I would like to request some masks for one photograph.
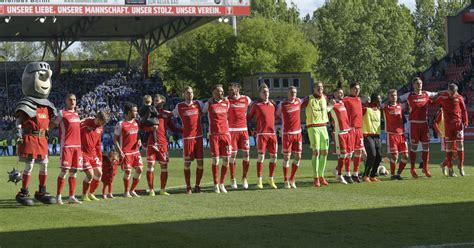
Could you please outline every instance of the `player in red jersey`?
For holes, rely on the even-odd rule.
[[[100,182],[102,174],[102,147],[101,140],[103,132],[103,126],[109,121],[109,114],[101,111],[96,114],[95,118],[87,118],[81,121],[81,145],[83,157],[83,168],[86,175],[83,181],[83,188],[82,192],[83,194],[82,201],[100,200],[94,196],[94,194]]]
[[[347,96],[342,100],[347,110],[351,128],[349,132],[351,141],[351,148],[352,152],[353,172],[351,178],[354,181],[360,183],[361,181],[359,177],[359,169],[362,158],[362,156],[366,156],[366,152],[364,147],[362,125],[362,121],[363,111],[362,104],[361,100],[359,96],[360,92],[360,85],[357,81],[350,84],[349,96]],[[350,164],[350,158],[349,161]]]
[[[173,132],[178,133],[182,133],[182,129],[175,127],[175,126],[172,120],[173,114],[169,111],[163,109],[166,99],[163,95],[156,94],[154,98],[154,105],[158,113],[158,129],[156,130],[157,140],[154,140],[154,135],[148,135],[146,156],[147,158],[147,169],[146,176],[150,192],[149,193],[150,197],[155,195],[154,186],[154,169],[155,161],[158,161],[161,170],[160,175],[160,195],[166,196],[170,194],[166,192],[166,187],[168,176],[168,165],[169,161],[168,154],[168,147],[167,134],[166,132],[168,128]],[[148,127],[150,131],[152,129]]]
[[[434,102],[441,105],[443,110],[446,140],[446,151],[447,165],[449,169],[449,176],[453,177],[457,176],[454,172],[452,163],[454,142],[457,149],[458,159],[458,167],[460,175],[464,177],[464,147],[463,143],[464,137],[464,128],[468,126],[468,116],[463,97],[458,92],[458,88],[456,84],[450,84],[448,87],[448,93],[444,93],[438,96]]]
[[[302,101],[297,96],[297,88],[291,85],[288,89],[288,98],[280,102],[277,107],[276,116],[282,120],[282,152],[284,157],[283,164],[284,186],[286,188],[296,188],[295,179],[295,175],[300,164],[302,149],[302,137],[301,122],[300,118]],[[293,154],[293,161],[290,178],[288,178],[290,155]]]
[[[269,99],[269,89],[266,84],[262,84],[259,88],[260,96],[260,100],[252,104],[250,112],[246,120],[251,121],[255,116],[256,118],[257,146],[258,153],[257,166],[257,178],[258,176],[257,188],[262,189],[263,187],[262,181],[263,165],[266,150],[268,150],[270,155],[269,172],[269,178],[268,183],[271,188],[278,189],[274,181],[274,172],[276,167],[277,153],[277,147],[278,145],[275,130],[275,115],[276,105],[273,101]]]
[[[333,127],[336,152],[338,155],[338,163],[336,169],[336,180],[342,184],[353,183],[353,181],[350,172],[350,159],[352,151],[351,148],[352,141],[349,132],[351,129],[350,122],[347,109],[344,103],[343,104],[344,94],[343,90],[340,86],[335,89],[334,93],[334,99],[335,101],[333,107],[329,112],[334,128]],[[346,174],[344,177],[342,174],[342,168],[345,167]]]
[[[385,122],[385,131],[387,134],[387,150],[390,155],[390,160],[391,180],[402,180],[401,174],[405,168],[408,158],[408,148],[405,137],[404,132],[403,110],[401,104],[397,102],[397,92],[394,88],[388,91],[388,102],[383,108],[383,114]],[[400,154],[400,158],[398,171],[395,173],[396,167],[396,162],[399,154]]]
[[[201,119],[203,104],[199,101],[193,100],[194,97],[193,90],[189,85],[184,90],[183,96],[186,101],[178,103],[173,111],[173,114],[181,119],[183,132],[183,144],[184,166],[184,171],[186,186],[186,194],[192,194],[190,179],[190,165],[195,158],[197,162],[196,174],[195,193],[201,193],[200,184],[203,173],[203,137],[201,125]]]
[[[69,203],[82,203],[75,196],[77,171],[82,170],[83,166],[83,160],[81,148],[80,123],[81,121],[75,110],[76,106],[76,96],[73,94],[67,94],[65,98],[65,109],[61,110],[58,116],[54,119],[53,124],[59,126],[59,136],[61,148],[60,165],[61,170],[57,180],[57,194],[56,199],[58,204],[62,205],[63,204],[61,196],[62,189],[65,183],[66,174],[69,172],[68,182],[69,186]]]
[[[440,139],[441,149],[442,152],[446,152],[446,146],[444,118],[444,117],[441,105],[435,116],[435,121],[434,119],[433,127],[439,138]],[[447,159],[446,157],[440,165],[442,172],[444,176],[449,176],[448,173],[447,163]],[[453,142],[453,148],[452,146],[451,150],[453,153],[452,161],[456,160],[457,158],[457,153],[456,142]]]
[[[242,185],[244,189],[248,189],[247,171],[248,173],[250,151],[249,138],[246,115],[248,107],[252,100],[247,96],[240,94],[240,85],[236,83],[232,83],[228,89],[228,100],[230,104],[229,112],[228,114],[229,130],[231,137],[231,149],[232,147],[231,157],[229,161],[229,165],[231,181],[231,186],[233,189],[237,189],[237,183],[235,177],[235,165],[237,153],[237,150],[241,150],[242,154]]]
[[[416,161],[416,154],[419,142],[420,144],[421,142],[423,150],[422,152],[423,168],[422,172],[428,177],[432,177],[428,167],[429,157],[429,143],[430,139],[429,134],[429,129],[427,119],[427,108],[430,103],[430,98],[432,98],[437,94],[435,93],[422,90],[423,83],[420,78],[416,77],[412,82],[413,88],[413,92],[409,92],[401,96],[400,97],[400,103],[407,102],[410,111],[409,115],[410,131],[410,138],[411,148],[409,152],[410,156],[411,169],[410,171],[413,178],[418,178],[415,165]]]
[[[143,164],[139,149],[141,145],[140,139],[138,137],[139,127],[137,121],[135,120],[138,116],[137,106],[135,104],[127,102],[124,107],[125,119],[117,123],[114,132],[114,143],[117,150],[120,155],[122,169],[124,173],[123,179],[124,183],[124,197],[139,197],[135,190],[135,189],[139,182],[141,176]],[[133,179],[131,187],[129,188],[132,168],[136,170]]]
[[[102,157],[102,170],[103,174],[102,175],[101,180],[103,184],[102,194],[104,199],[110,198],[114,198],[113,193],[113,184],[114,178],[117,172],[117,168],[119,163],[119,156],[117,152],[113,150],[111,150],[106,157],[104,154]],[[108,188],[108,194],[106,194],[107,190]]]
[[[203,112],[208,114],[210,138],[210,150],[212,162],[212,171],[214,186],[214,193],[227,193],[224,183],[229,163],[229,158],[231,154],[231,138],[229,133],[228,114],[230,103],[224,96],[223,86],[220,83],[212,87],[212,93],[213,97],[207,101],[203,108]],[[218,166],[220,157],[222,157],[221,175],[219,183],[218,178],[219,171]]]

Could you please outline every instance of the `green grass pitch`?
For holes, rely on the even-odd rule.
[[[466,177],[448,178],[443,176],[438,165],[444,156],[439,150],[439,145],[431,145],[431,170],[434,176],[430,179],[422,177],[416,180],[410,178],[407,168],[403,175],[406,180],[393,182],[386,178],[380,183],[345,185],[335,183],[331,172],[336,166],[335,156],[330,156],[326,173],[330,183],[329,187],[313,188],[309,147],[304,148],[303,160],[297,175],[297,189],[283,189],[281,160],[276,172],[279,189],[256,190],[255,153],[252,157],[249,178],[251,189],[232,191],[228,186],[229,194],[216,194],[211,192],[211,178],[210,159],[205,159],[204,194],[184,195],[184,182],[181,150],[171,152],[168,187],[171,196],[142,197],[127,199],[121,197],[76,205],[43,205],[38,203],[33,207],[21,207],[13,199],[19,187],[7,182],[7,173],[13,166],[23,170],[23,165],[17,163],[15,157],[0,157],[0,220],[0,247],[175,247],[179,246],[192,247],[399,247],[439,245],[474,247],[474,143],[466,143]],[[49,166],[48,191],[55,194],[58,171],[58,157],[51,157]],[[115,195],[120,196],[122,189],[121,171],[115,179]],[[32,192],[36,189],[38,168],[36,164],[31,182]],[[83,174],[79,173],[76,195],[80,195]],[[237,161],[237,178],[241,176],[241,160]],[[155,185],[159,185],[159,169],[156,168]],[[146,180],[143,175],[139,188],[145,188]],[[268,174],[267,162],[263,173]],[[67,195],[67,184],[62,194]],[[194,182],[194,162],[192,176]],[[101,192],[102,184],[97,191]]]

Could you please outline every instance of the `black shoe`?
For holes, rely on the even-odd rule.
[[[194,189],[194,193],[201,193],[201,189],[199,185],[198,187],[197,184]]]
[[[26,190],[22,189],[17,193],[16,197],[16,201],[22,205],[27,206],[32,206],[34,205],[34,201],[30,198],[29,197],[28,193],[29,193],[27,189]]]
[[[39,191],[36,191],[35,194],[35,199],[45,204],[56,204],[57,202],[55,198],[56,197],[49,196],[51,195],[47,192],[45,187],[40,187]]]
[[[398,180],[397,175],[392,175],[391,178],[391,180]]]
[[[353,175],[352,177],[351,175],[351,180],[354,182],[361,183],[361,180],[359,176],[357,176]]]
[[[343,176],[343,177],[347,183],[351,184],[354,183],[354,182],[351,177],[352,176]]]
[[[396,174],[396,179],[399,180],[403,180],[403,179],[399,173],[397,176]]]

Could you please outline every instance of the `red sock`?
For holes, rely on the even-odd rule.
[[[257,177],[262,177],[263,171],[263,163],[261,162],[257,162]]]
[[[22,176],[22,189],[27,189],[28,187],[31,175],[27,174],[24,172]]]
[[[453,152],[449,152],[451,151],[447,152],[446,153],[446,158],[447,166],[450,168],[452,168],[452,160]]]
[[[94,194],[100,182],[100,181],[93,178],[91,182],[90,188],[89,191],[91,194]]]
[[[138,184],[140,180],[140,178],[135,178],[134,176],[132,183],[131,191],[132,190],[133,192],[136,188],[136,187]]]
[[[396,162],[390,159],[390,167],[391,175],[395,175],[396,166]]]
[[[124,191],[127,192],[129,191],[130,179],[128,178],[123,178],[124,186]],[[110,188],[109,189],[110,191]]]
[[[411,166],[412,171],[414,169],[416,169],[415,162],[416,164],[416,156],[417,156],[416,152],[414,152],[410,150],[409,153],[410,160]]]
[[[187,187],[191,187],[190,178],[191,174],[190,176],[190,169],[184,169],[185,182]]]
[[[160,187],[163,191],[166,187],[168,176],[168,172],[166,171],[161,171],[160,176]]]
[[[273,178],[275,173],[276,163],[274,163],[270,162],[269,165],[269,177],[272,177]]]
[[[89,189],[91,182],[89,182],[83,181],[83,185],[82,194],[85,195]]]
[[[113,182],[110,182],[108,185],[109,193],[112,194],[113,192]],[[128,189],[128,186],[127,187]]]
[[[343,158],[344,167],[346,172],[350,173],[350,158]]]
[[[39,178],[39,185],[40,187],[44,187],[46,184],[47,174],[42,174],[40,171]]]
[[[200,186],[201,181],[203,174],[203,169],[197,168],[196,169],[196,184],[194,185],[199,186]]]
[[[245,178],[247,177],[247,173],[249,168],[249,161],[243,160],[242,164],[243,166],[243,172],[242,177]]]
[[[288,177],[289,167],[283,167],[283,171],[284,179],[285,182],[288,181]]]
[[[401,174],[406,166],[406,162],[404,162],[400,161],[399,164],[398,174]]]
[[[57,195],[61,195],[61,193],[65,183],[65,179],[60,177],[58,177],[57,180]]]
[[[220,184],[224,184],[225,183],[226,173],[227,175],[228,166],[223,166],[225,165],[221,166],[221,171]]]
[[[429,151],[422,151],[422,158],[423,164],[423,168],[426,169],[428,168],[429,155]]]
[[[343,166],[344,166],[345,159],[343,158],[338,158],[338,164],[337,162],[336,170],[337,170],[339,175],[341,175]]]
[[[154,171],[147,171],[146,174],[147,181],[149,189],[153,189],[154,187],[153,180],[154,182]]]
[[[295,180],[295,176],[296,172],[297,171],[299,166],[298,166],[294,163],[293,162],[291,172],[290,181],[294,181]]]
[[[104,183],[103,182],[102,195],[103,195],[107,194],[104,192],[106,192],[106,188],[108,184]]]
[[[362,158],[360,157],[353,157],[353,172],[358,172],[359,170],[360,165]]]
[[[229,165],[230,175],[231,179],[235,179],[235,163],[230,163]]]
[[[218,174],[219,172],[218,165],[212,165],[211,168],[212,166],[212,171],[213,181],[214,185],[218,184]]]
[[[457,152],[458,156],[459,164],[458,162],[459,167],[463,167],[464,165],[464,151],[462,150],[458,150]]]
[[[68,177],[69,189],[69,196],[73,196],[75,195],[76,183],[76,177]]]

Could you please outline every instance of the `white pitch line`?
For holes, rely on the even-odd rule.
[[[471,243],[450,243],[444,244],[430,245],[426,245],[410,246],[407,248],[432,248],[449,247],[474,247],[474,242],[469,242]]]

